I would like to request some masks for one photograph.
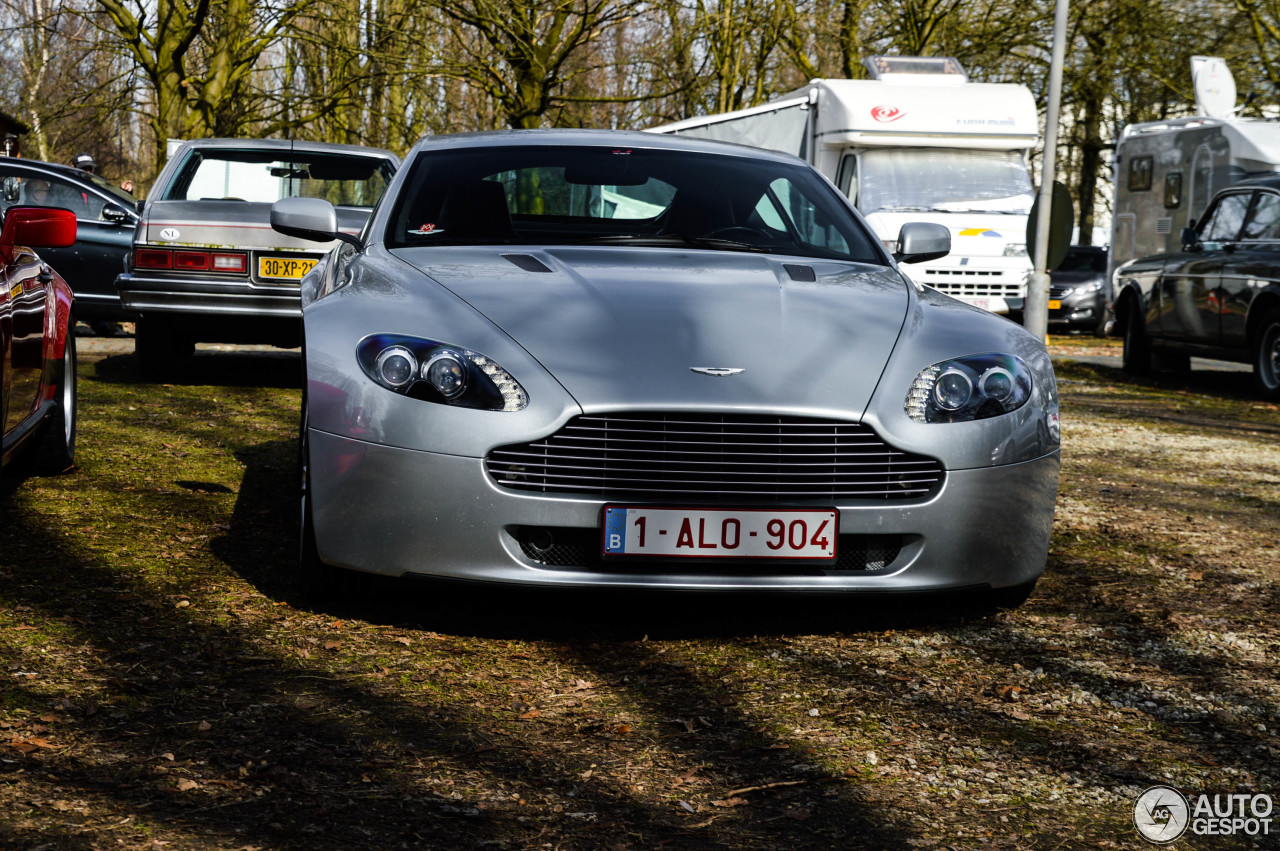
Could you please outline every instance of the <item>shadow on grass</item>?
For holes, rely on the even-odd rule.
[[[137,843],[151,836],[185,848],[227,843],[284,849],[537,847],[547,839],[566,849],[598,849],[621,843],[663,848],[831,848],[859,839],[876,847],[900,846],[911,834],[901,815],[878,806],[860,787],[789,746],[785,734],[760,730],[761,718],[731,704],[718,705],[719,734],[692,741],[667,721],[677,709],[709,705],[717,688],[692,672],[668,671],[649,694],[642,669],[651,663],[653,650],[635,642],[579,643],[546,650],[577,671],[614,678],[619,667],[638,671],[627,692],[640,710],[636,722],[659,732],[643,746],[613,741],[606,725],[514,725],[501,708],[472,702],[474,697],[383,681],[375,665],[354,669],[297,655],[272,632],[195,604],[178,608],[171,588],[149,580],[133,563],[87,552],[54,519],[26,510],[0,529],[3,604],[51,624],[59,645],[76,649],[74,688],[22,678],[3,684],[3,705],[57,718],[56,739],[76,747],[37,752],[3,764],[22,771],[23,795],[44,809],[38,838],[0,825],[0,847],[89,848],[122,834]],[[248,468],[227,533],[213,545],[216,554],[272,598],[291,598],[292,515],[279,495],[291,491],[291,441],[274,441],[245,450]],[[641,794],[620,776],[595,767],[606,760],[640,759],[656,748],[684,771],[701,766],[720,792],[800,774],[806,788],[782,789],[761,807],[737,810],[722,824],[711,809],[697,817],[664,794]],[[552,620],[571,610],[527,609],[520,633],[567,636],[606,631],[608,613],[586,609],[583,622],[566,629]],[[358,612],[376,625],[423,618],[424,610],[455,603],[429,593],[392,604],[363,604]],[[633,610],[626,632],[659,631],[672,615],[658,608]],[[85,808],[128,827],[81,829],[74,814],[62,816],[54,803]],[[173,523],[187,519],[162,495],[142,496]],[[509,628],[500,609],[475,618],[497,634]],[[742,751],[745,737],[761,752],[753,759]],[[451,794],[455,777],[459,786],[484,793]],[[473,605],[488,607],[490,596],[478,595]],[[207,573],[195,583],[221,581]]]
[[[213,352],[199,351],[194,356],[180,359],[173,376],[154,382],[143,377],[139,371],[136,358],[131,354],[109,356],[95,362],[93,377],[99,381],[121,384],[165,384],[181,386],[300,388],[302,372],[300,353],[296,349],[265,352]]]

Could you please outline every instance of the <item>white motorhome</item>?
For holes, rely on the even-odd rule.
[[[871,57],[866,62],[873,80],[820,79],[760,107],[690,119],[650,129],[654,132],[673,133],[741,143],[793,153],[810,162],[850,197],[881,238],[892,248],[903,223],[924,220],[946,225],[953,235],[950,255],[903,269],[919,282],[997,313],[1021,310],[1031,267],[1024,234],[1034,195],[1026,154],[1039,140],[1039,124],[1034,98],[1024,85],[971,83],[955,58]]]
[[[1113,283],[1116,270],[1131,260],[1180,250],[1182,231],[1200,218],[1214,193],[1247,177],[1275,174],[1280,168],[1280,123],[1272,120],[1236,117],[1236,88],[1231,74],[1222,58],[1196,56],[1191,60],[1197,117],[1127,125],[1117,143],[1114,161],[1115,191],[1107,281]]]

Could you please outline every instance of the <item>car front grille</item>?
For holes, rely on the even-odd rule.
[[[1072,287],[1064,285],[1051,285],[1049,291],[1049,298],[1054,299],[1061,299],[1071,292]]]
[[[1025,296],[1025,282],[1023,273],[992,269],[924,269],[923,283],[951,296],[1020,298]]]
[[[946,474],[939,460],[891,448],[866,425],[841,421],[761,415],[678,413],[632,413],[577,416],[555,434],[529,443],[496,448],[485,458],[489,474],[498,485],[518,490],[598,497],[609,500],[678,502],[739,501],[785,503],[803,500],[910,500],[927,498],[939,489]]]

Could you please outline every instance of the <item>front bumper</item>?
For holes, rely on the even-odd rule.
[[[127,272],[117,277],[116,285],[124,309],[140,313],[170,313],[263,316],[300,319],[302,313],[298,287],[264,287],[243,279],[213,279],[143,276]]]
[[[897,504],[870,501],[839,505],[841,536],[865,535],[899,540],[901,548],[887,565],[861,570],[800,568],[788,563],[752,564],[748,569],[722,563],[639,564],[610,562],[607,570],[589,564],[551,567],[532,558],[516,537],[525,528],[577,529],[585,536],[600,528],[604,500],[521,493],[496,486],[485,472],[483,459],[401,449],[310,430],[311,498],[318,554],[325,562],[349,569],[390,576],[426,576],[545,586],[833,592],[932,591],[979,587],[1003,588],[1030,583],[1042,573],[1047,556],[1060,464],[1059,452],[1026,463],[949,472],[942,490],[929,501]]]
[[[1101,293],[1091,293],[1078,296],[1069,296],[1060,300],[1060,308],[1048,310],[1048,324],[1052,326],[1066,326],[1071,328],[1094,329],[1101,323],[1105,307],[1105,303]]]

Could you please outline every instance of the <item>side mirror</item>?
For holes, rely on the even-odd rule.
[[[101,218],[107,222],[118,225],[123,225],[129,223],[133,217],[126,209],[113,203],[109,203],[104,206],[101,213]]]
[[[951,234],[947,227],[938,223],[910,222],[903,225],[898,236],[898,250],[894,254],[894,259],[901,263],[916,263],[940,258],[949,254],[951,247]]]
[[[144,212],[146,201],[145,199],[138,199],[135,204],[137,213],[140,215]]]
[[[1180,234],[1180,244],[1183,251],[1195,251],[1200,249],[1200,243],[1196,229],[1197,222],[1195,218],[1190,218],[1187,226],[1183,228]]]
[[[37,248],[48,247],[52,248],[72,246],[76,237],[76,216],[70,210],[38,207],[12,207],[5,216],[3,226],[0,230],[0,257],[7,263],[12,262],[14,246],[20,245]]]
[[[270,223],[273,229],[282,234],[316,242],[328,242],[338,239],[358,247],[363,247],[358,238],[343,232],[338,228],[336,212],[332,204],[322,199],[308,198],[286,198],[273,203],[270,213]]]

